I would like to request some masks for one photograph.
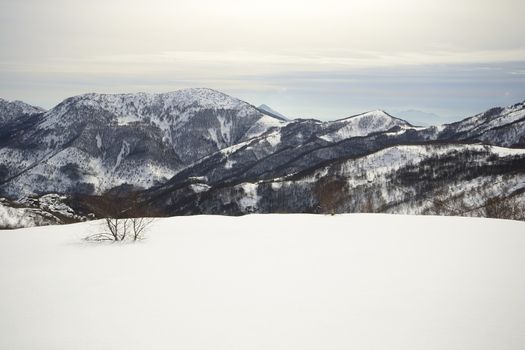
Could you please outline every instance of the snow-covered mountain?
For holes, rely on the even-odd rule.
[[[178,187],[192,177],[206,176],[207,184],[214,185],[224,182],[238,182],[257,179],[269,179],[297,173],[340,158],[361,156],[391,145],[425,141],[434,134],[413,126],[382,111],[373,111],[330,122],[322,122],[314,120],[295,120],[247,141],[222,150],[202,159],[174,176],[168,183],[159,189],[163,191],[169,186]]]
[[[211,89],[190,89],[161,94],[87,94],[69,98],[47,112],[27,107],[20,118],[5,116],[19,122],[6,124],[2,131],[0,154],[0,177],[2,194],[14,200],[33,194],[57,193],[66,196],[67,205],[76,210],[81,209],[80,217],[97,211],[97,198],[112,198],[136,191],[146,207],[157,215],[194,214],[242,214],[250,212],[352,212],[367,209],[376,211],[418,213],[436,212],[432,199],[447,191],[451,197],[469,193],[464,206],[504,196],[523,200],[525,164],[525,101],[506,108],[496,108],[456,123],[440,126],[418,127],[380,110],[372,111],[329,122],[307,119],[284,120],[240,100]],[[333,196],[334,189],[344,197],[328,208],[324,198],[327,190]],[[89,205],[80,202],[90,195]]]
[[[144,93],[111,95],[97,94],[87,94],[68,98],[12,137],[12,141],[0,150],[0,163],[3,181],[2,189],[7,195],[16,196],[34,193],[58,192],[65,193],[76,191],[90,193],[99,193],[123,184],[147,188],[170,178],[179,170],[201,158],[263,132],[284,122],[263,114],[253,106],[224,94],[210,89],[190,89],[161,94],[148,94]]]
[[[285,121],[287,121],[290,119],[288,118],[279,112],[273,109],[269,106],[265,104],[261,104],[258,108],[260,110],[264,113],[265,113],[271,116],[277,117]]]
[[[191,184],[154,197],[149,205],[162,206],[162,210],[174,215],[217,213],[231,215],[280,212],[289,213],[305,213],[383,212],[411,214],[437,214],[487,216],[486,207],[491,200],[502,198],[514,198],[525,210],[525,150],[479,145],[430,144],[426,145],[393,146],[362,157],[339,160],[317,168],[293,175],[265,180],[239,182],[228,185],[210,186]],[[440,201],[445,201],[447,205],[443,207]],[[522,211],[520,218],[525,219]]]
[[[43,108],[32,106],[21,101],[10,101],[0,98],[0,127],[4,127],[9,124],[19,122],[23,119],[38,114],[45,112]]]
[[[450,124],[445,127],[442,133],[443,137],[465,140],[477,140],[491,144],[510,147],[525,147],[525,101],[505,108],[499,107],[491,109],[485,112],[455,123]]]
[[[320,138],[330,142],[336,142],[355,137],[363,137],[374,133],[387,131],[396,127],[401,128],[409,128],[413,126],[403,120],[396,118],[381,110],[377,110],[341,119],[334,122],[327,123],[328,126],[326,131],[320,134]]]
[[[332,179],[337,179],[337,191],[345,194],[342,201],[329,211],[344,212],[362,211],[365,205],[371,205],[373,210],[409,213],[439,212],[432,201],[439,195],[447,192],[449,196],[459,196],[469,188],[467,204],[479,204],[489,198],[512,197],[525,202],[521,194],[525,192],[525,152],[521,149],[508,149],[497,146],[520,147],[519,141],[525,134],[525,128],[520,126],[523,104],[501,109],[499,113],[485,113],[483,122],[477,116],[463,122],[439,127],[414,127],[381,111],[374,111],[332,122],[321,122],[313,120],[298,120],[248,141],[220,151],[183,170],[164,185],[144,196],[154,206],[160,205],[163,211],[173,214],[217,213],[238,215],[253,212],[327,212],[320,203],[324,187],[333,187]],[[510,130],[516,138],[492,137],[494,130]],[[482,135],[485,146],[479,144],[480,138],[469,139],[466,135],[479,135],[478,130],[486,131]],[[344,163],[351,170],[343,171],[339,165]]]

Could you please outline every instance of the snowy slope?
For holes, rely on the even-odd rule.
[[[337,174],[344,176],[350,176],[355,174],[358,169],[367,170],[367,180],[373,180],[375,176],[390,172],[403,167],[409,164],[417,164],[428,158],[438,158],[447,155],[453,155],[468,151],[486,152],[491,155],[498,158],[502,157],[525,156],[525,149],[512,149],[500,147],[480,145],[401,145],[390,147],[385,149],[357,159],[348,160],[338,165],[340,169]],[[314,173],[313,177],[325,176],[330,173],[330,167],[325,167]]]
[[[89,232],[98,232],[97,222],[0,232],[0,348],[12,350],[30,349],[55,350],[164,349],[207,350],[256,349],[313,349],[464,350],[523,349],[525,345],[525,254],[525,223],[500,220],[376,215],[315,216],[311,215],[253,215],[239,218],[213,216],[158,219],[145,241],[134,244],[87,244],[80,239]]]
[[[264,116],[257,120],[254,124],[246,133],[243,137],[243,140],[248,140],[263,134],[271,129],[277,129],[285,126],[289,123],[269,116]]]

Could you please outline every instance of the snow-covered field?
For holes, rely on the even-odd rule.
[[[90,349],[208,349],[213,350],[290,349],[383,349],[387,350],[458,349],[525,349],[525,223],[483,219],[350,214],[334,216],[288,215],[253,215],[236,218],[213,216],[181,217],[157,220],[145,240],[135,244],[95,244],[82,241],[81,237],[99,230],[99,223],[43,227],[0,232],[0,350],[34,349],[67,350]]]

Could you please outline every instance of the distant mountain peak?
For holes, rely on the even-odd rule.
[[[327,131],[320,136],[323,139],[330,142],[338,142],[348,138],[364,136],[378,132],[384,132],[396,127],[411,127],[412,125],[404,120],[394,117],[382,110],[374,110],[371,111],[355,115],[328,123],[329,127]]]
[[[411,124],[402,119],[393,116],[385,111],[381,109],[375,109],[377,110],[373,110],[366,112],[354,115],[336,120],[333,122],[339,122],[348,121],[354,119],[380,119],[389,120],[394,119],[399,121],[408,125],[410,125]]]
[[[34,106],[19,100],[15,100],[11,101],[6,99],[0,98],[0,107],[3,108],[7,106],[11,106],[14,108],[19,108],[29,113],[38,113],[46,111],[44,110],[46,109],[36,106]]]
[[[381,115],[392,116],[385,111],[386,110],[378,109],[374,109],[376,110],[372,110],[364,113],[362,114],[372,114]]]
[[[397,112],[396,111],[396,115],[408,121],[414,125],[423,126],[435,126],[455,122],[458,118],[448,116],[443,116],[430,112],[412,108]]]
[[[1,98],[0,99],[0,125],[5,123],[9,123],[19,118],[33,115],[45,112],[43,108],[30,105],[24,102],[16,100],[15,101],[11,101]]]
[[[274,117],[277,117],[284,120],[285,121],[289,121],[290,119],[285,116],[277,111],[273,109],[269,106],[265,104],[261,104],[258,108],[260,110],[264,113]]]

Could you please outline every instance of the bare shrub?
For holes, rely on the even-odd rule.
[[[141,209],[141,204],[137,196],[134,192],[126,196],[122,196],[104,201],[103,205],[99,205],[103,210],[105,218],[103,224],[102,232],[90,235],[85,239],[89,241],[111,241],[115,242],[128,240],[129,241],[135,241],[143,239],[149,227],[153,222],[155,218],[148,217],[146,212]]]
[[[109,218],[105,218],[102,227],[102,232],[90,235],[85,240],[92,241],[122,241],[127,238],[130,227],[129,223],[129,219],[122,219],[115,217],[111,217]]]
[[[153,222],[154,218],[144,217],[139,217],[137,218],[133,218],[129,219],[131,228],[131,235],[132,233],[131,240],[136,241],[144,238],[144,236],[148,228]]]
[[[129,240],[130,241],[135,241],[143,239],[151,223],[153,223],[154,218],[146,218],[140,217],[138,218],[105,218],[103,224],[103,231],[86,237],[86,240],[91,241],[115,241],[113,242]]]

